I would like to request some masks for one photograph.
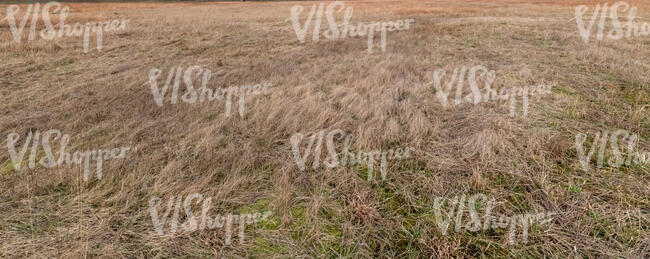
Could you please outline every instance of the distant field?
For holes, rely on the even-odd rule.
[[[575,146],[577,133],[592,133],[588,144],[596,131],[622,129],[639,135],[639,149],[650,151],[650,35],[626,39],[583,42],[575,18],[575,6],[588,5],[587,20],[600,0],[399,0],[391,1],[344,1],[353,8],[352,24],[414,19],[409,29],[387,33],[385,52],[380,50],[378,35],[372,53],[367,52],[368,36],[313,40],[311,32],[301,44],[290,20],[293,5],[303,5],[302,22],[317,1],[185,2],[163,3],[148,2],[64,3],[71,8],[66,24],[129,19],[125,29],[104,33],[100,53],[94,34],[90,38],[90,51],[84,54],[83,37],[27,40],[30,25],[27,21],[20,44],[14,40],[6,14],[8,4],[0,4],[0,224],[0,257],[73,258],[99,257],[156,258],[234,257],[273,258],[570,258],[650,258],[650,165],[637,165],[583,169]],[[518,100],[515,117],[509,116],[509,102],[503,101],[442,107],[435,88],[427,86],[435,69],[447,70],[447,78],[455,68],[479,65],[497,71],[494,86],[506,88],[552,83],[552,93],[531,98],[526,117]],[[309,159],[305,170],[299,170],[292,148],[292,135],[339,129],[354,137],[354,150],[411,148],[409,158],[389,161],[387,178],[368,180],[368,166],[314,167]],[[127,158],[104,161],[102,178],[83,181],[83,166],[28,167],[29,148],[18,171],[8,148],[8,134],[19,133],[21,146],[28,132],[56,129],[71,136],[69,150],[89,150],[129,146]],[[549,224],[529,226],[527,242],[511,244],[508,229],[455,231],[453,222],[444,236],[433,208],[436,198],[480,194],[496,199],[495,215],[555,212]],[[240,242],[236,224],[230,241],[224,228],[162,235],[156,234],[150,211],[151,197],[161,197],[160,215],[170,197],[194,193],[212,198],[210,215],[273,212],[265,221],[244,226],[245,239]],[[272,83],[268,93],[248,98],[241,114],[235,101],[227,117],[225,101],[157,105],[149,83],[152,68],[163,70],[158,83],[161,88],[171,68],[195,65],[211,70],[210,88]],[[637,21],[650,23],[650,1],[626,1],[639,9]],[[202,206],[199,202],[189,204],[198,217]],[[34,157],[45,157],[46,151],[34,151]],[[45,27],[42,21],[35,26],[38,33]],[[187,219],[181,206],[181,225]],[[329,27],[323,16],[323,32]]]

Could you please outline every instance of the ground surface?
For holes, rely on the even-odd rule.
[[[573,144],[576,133],[622,129],[639,134],[641,150],[650,150],[650,37],[583,43],[574,20],[574,6],[585,3],[592,10],[599,1],[442,1],[420,0],[416,1],[357,1],[345,3],[354,7],[353,23],[414,18],[412,29],[388,34],[387,51],[366,52],[366,37],[299,42],[289,20],[291,5],[302,4],[308,10],[313,2],[153,3],[70,4],[69,23],[127,18],[131,21],[124,31],[104,34],[103,51],[83,52],[81,37],[14,42],[6,20],[0,21],[0,132],[3,139],[0,151],[0,256],[5,257],[278,257],[538,257],[607,257],[646,258],[650,255],[650,167],[643,165],[582,170]],[[508,103],[502,102],[442,108],[431,88],[419,87],[431,79],[432,70],[483,65],[497,72],[496,86],[510,87],[544,83],[556,85],[550,94],[531,101],[528,116],[508,117]],[[273,87],[268,95],[252,98],[246,104],[245,116],[224,117],[225,102],[157,106],[147,83],[150,70],[201,65],[213,71],[210,88],[272,81]],[[4,137],[15,131],[24,137],[29,131],[55,129],[71,135],[70,149],[85,150],[124,146],[133,147],[127,158],[105,162],[102,180],[83,181],[81,166],[14,170]],[[411,158],[390,162],[387,179],[367,181],[364,167],[317,168],[299,171],[291,151],[290,135],[338,128],[355,137],[354,148],[364,150],[412,147]],[[148,208],[151,197],[187,196],[193,192],[212,198],[213,214],[273,211],[267,222],[247,227],[245,241],[226,244],[222,230],[200,230],[187,234],[156,236]],[[509,246],[507,230],[440,233],[432,209],[435,198],[482,193],[497,201],[496,215],[513,215],[541,211],[557,213],[545,228],[530,228],[528,242]],[[649,1],[628,1],[639,8],[640,21],[650,22]]]

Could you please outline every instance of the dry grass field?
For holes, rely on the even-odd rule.
[[[292,5],[304,5],[304,16],[316,2],[122,3],[64,3],[71,8],[67,23],[129,19],[126,29],[103,34],[103,51],[94,50],[94,35],[90,40],[91,51],[84,53],[81,36],[14,42],[6,15],[7,5],[0,5],[0,146],[0,258],[73,258],[212,258],[342,258],[650,258],[650,166],[646,164],[582,169],[574,143],[576,134],[622,129],[639,135],[639,150],[650,150],[650,36],[583,42],[574,19],[575,6],[587,4],[590,13],[601,0],[370,0],[344,2],[355,9],[351,23],[416,19],[409,30],[388,32],[386,51],[367,52],[367,37],[312,41],[310,32],[305,43],[299,41],[290,21]],[[435,69],[452,69],[480,65],[496,71],[495,87],[553,84],[552,93],[531,99],[527,116],[509,117],[507,101],[442,107],[432,87],[425,87]],[[368,169],[363,166],[298,169],[292,152],[291,135],[339,129],[354,137],[354,150],[411,148],[410,158],[390,161],[386,179],[367,180]],[[243,117],[234,109],[232,116],[224,116],[224,101],[156,105],[148,80],[151,69],[162,69],[161,86],[171,67],[197,65],[212,70],[209,88],[272,82],[269,94],[247,98]],[[510,244],[507,228],[441,233],[433,209],[435,198],[479,194],[495,199],[494,215],[554,212],[551,222],[543,226],[530,226],[527,243]],[[169,197],[196,193],[213,198],[211,215],[273,212],[265,221],[245,226],[245,240],[234,234],[227,242],[224,228],[160,235],[156,234],[150,212],[150,198],[160,196],[165,207]],[[128,146],[127,158],[104,161],[102,178],[83,179],[83,166],[29,167],[27,157],[18,171],[8,149],[10,133],[20,134],[19,148],[29,132],[53,130],[70,135],[69,150],[92,150]],[[650,1],[627,1],[639,9],[637,22],[650,22]],[[191,203],[195,215],[201,214],[201,203]]]

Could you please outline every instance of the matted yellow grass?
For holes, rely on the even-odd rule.
[[[22,257],[314,257],[383,258],[406,257],[608,257],[647,258],[650,253],[650,176],[648,166],[595,169],[589,173],[581,170],[573,144],[576,133],[623,128],[642,137],[641,149],[649,151],[650,127],[650,37],[583,43],[574,20],[574,6],[584,3],[592,8],[601,1],[470,0],[420,1],[345,1],[354,8],[353,23],[413,18],[417,22],[408,30],[388,33],[387,52],[367,53],[366,37],[327,40],[299,42],[289,20],[291,5],[306,5],[306,12],[314,2],[129,3],[67,4],[72,12],[66,23],[130,19],[127,30],[104,34],[102,51],[83,52],[81,37],[14,42],[6,20],[0,21],[0,97],[0,189],[0,256],[9,258]],[[354,136],[357,150],[412,147],[411,159],[391,163],[386,181],[366,181],[364,168],[319,168],[300,172],[294,162],[289,139],[292,134],[339,128]],[[155,234],[148,209],[150,197],[187,196],[193,192],[212,198],[214,211],[209,215],[270,210],[275,214],[267,223],[247,228],[245,242],[226,245],[222,229],[160,237]],[[481,65],[496,71],[498,88],[554,83],[553,94],[531,100],[528,116],[509,117],[505,101],[443,108],[432,90],[421,85],[431,80],[431,71]],[[126,146],[133,147],[126,159],[105,162],[102,180],[81,181],[81,168],[69,166],[14,171],[4,138],[13,131],[24,137],[30,130],[58,129],[71,136],[70,149],[85,150]],[[224,102],[156,106],[147,81],[150,70],[192,66],[201,65],[213,71],[210,88],[272,81],[271,94],[248,99],[244,116],[224,117]],[[558,213],[547,228],[531,227],[527,244],[508,245],[507,231],[453,232],[441,236],[432,209],[435,197],[483,193],[499,202],[494,215],[512,215],[544,211]],[[627,1],[639,8],[639,21],[648,22],[649,1]]]

